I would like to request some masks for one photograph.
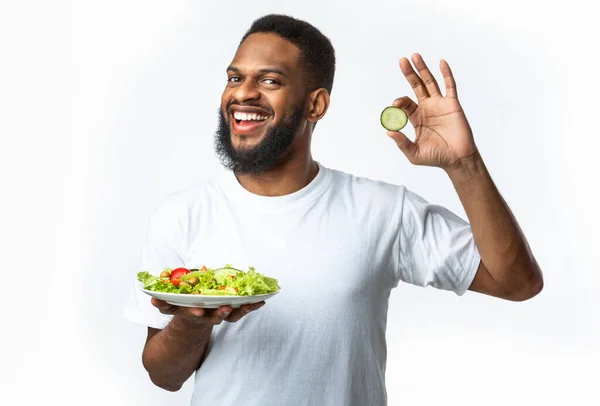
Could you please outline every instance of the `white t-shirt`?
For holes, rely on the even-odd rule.
[[[319,165],[319,173],[309,185],[295,193],[279,197],[257,196],[244,189],[231,172],[201,183],[170,196],[159,206],[151,222],[140,268],[157,275],[165,267],[199,268],[203,265],[214,268],[228,264],[243,269],[253,266],[258,272],[277,278],[282,290],[261,308],[236,323],[224,323],[214,328],[205,361],[196,373],[192,405],[249,406],[313,405],[336,406],[378,406],[387,404],[385,381],[386,353],[385,331],[390,291],[401,282],[450,290],[461,296],[472,282],[480,260],[468,223],[442,207],[430,204],[404,187],[358,177]],[[150,304],[150,297],[134,289],[124,314],[126,319],[156,328],[163,328],[171,321]]]

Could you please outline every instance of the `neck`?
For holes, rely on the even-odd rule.
[[[265,196],[281,196],[293,193],[307,186],[316,176],[318,172],[318,167],[312,158],[309,150],[307,153],[290,156],[284,162],[273,169],[261,175],[247,174],[236,174],[238,181],[245,189],[254,194]]]

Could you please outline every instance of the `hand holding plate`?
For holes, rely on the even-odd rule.
[[[265,303],[264,301],[251,304],[243,305],[238,308],[234,309],[230,306],[225,305],[215,309],[209,309],[194,307],[184,307],[176,306],[152,297],[151,301],[154,306],[158,308],[161,313],[184,318],[195,323],[218,325],[223,321],[236,322],[249,313],[262,307]]]

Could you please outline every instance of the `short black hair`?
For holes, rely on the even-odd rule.
[[[249,35],[257,33],[273,33],[289,41],[298,47],[301,53],[300,60],[308,79],[309,92],[324,87],[331,95],[335,72],[335,52],[332,43],[322,32],[308,22],[290,16],[279,14],[269,14],[254,21],[239,43],[240,46]]]

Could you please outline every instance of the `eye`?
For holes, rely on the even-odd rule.
[[[263,80],[263,83],[267,85],[278,85],[280,84],[277,80],[269,78]]]
[[[235,83],[241,82],[241,78],[237,76],[231,76],[228,78],[228,82]]]

